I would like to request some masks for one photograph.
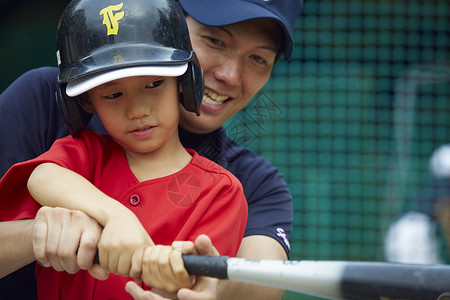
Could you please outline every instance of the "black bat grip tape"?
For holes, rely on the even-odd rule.
[[[210,256],[188,255],[183,255],[184,265],[189,274],[193,275],[215,277],[219,279],[228,279],[227,268],[227,261],[229,257],[225,256]]]
[[[227,261],[229,257],[225,256],[211,256],[189,255],[182,255],[185,267],[188,273],[192,275],[201,276],[205,276],[214,277],[220,279],[228,279],[227,268]],[[99,264],[99,255],[98,250],[94,258],[94,264]]]

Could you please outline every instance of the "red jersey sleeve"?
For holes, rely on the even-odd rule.
[[[38,157],[34,159],[19,163],[12,166],[0,181],[0,221],[7,221],[34,218],[40,206],[30,195],[27,188],[27,181],[33,170],[40,164],[46,162],[52,162],[72,170],[87,178],[89,177],[92,172],[90,165],[91,155],[99,143],[98,139],[92,131],[86,131],[81,133],[79,137],[75,138],[69,136],[56,141],[49,150]]]

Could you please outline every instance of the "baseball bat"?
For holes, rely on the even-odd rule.
[[[277,288],[328,299],[345,300],[450,300],[450,265],[422,265],[379,262],[335,261],[315,261],[301,260],[297,261],[277,260],[256,260],[223,256],[211,256],[183,255],[184,265],[189,274],[193,275],[213,277]],[[99,263],[98,252],[93,262]]]
[[[254,260],[221,256],[208,256],[182,255],[186,270],[193,275],[208,276],[272,287],[329,299],[362,300],[450,300],[450,265],[420,265],[378,262],[324,261],[312,261]]]

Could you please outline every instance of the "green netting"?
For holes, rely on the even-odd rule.
[[[292,259],[329,260],[384,260],[382,245],[384,234],[390,222],[397,217],[431,180],[427,165],[431,154],[437,147],[450,141],[450,39],[449,30],[450,1],[354,1],[306,0],[302,16],[297,22],[294,34],[297,43],[290,63],[279,61],[272,78],[261,93],[238,115],[227,124],[229,132],[234,134],[241,144],[249,147],[275,164],[284,175],[291,188],[294,200],[294,229],[291,237]],[[287,292],[283,299],[318,299],[313,297]],[[243,125],[244,130],[235,133],[236,125]]]

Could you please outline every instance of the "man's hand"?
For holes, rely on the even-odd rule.
[[[105,279],[109,276],[104,270],[97,265],[93,266],[93,261],[102,232],[102,227],[92,218],[80,211],[74,211],[62,208],[56,208],[42,207],[38,212],[35,219],[33,227],[33,249],[35,257],[40,264],[46,267],[52,267],[58,271],[64,271],[73,274],[82,269],[89,270],[92,276],[98,279]]]

